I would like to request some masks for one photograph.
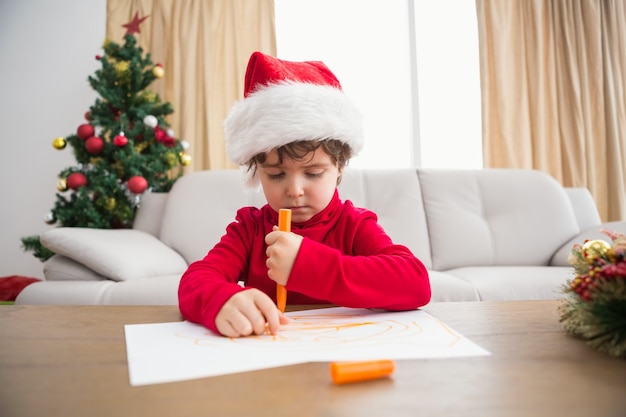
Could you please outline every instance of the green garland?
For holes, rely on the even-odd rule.
[[[569,281],[564,289],[566,298],[559,308],[560,318],[563,328],[568,334],[585,340],[589,346],[619,358],[626,358],[626,236],[606,230],[601,230],[613,240],[610,244],[602,240],[585,241],[583,245],[575,244],[568,261],[575,268],[575,277]]]

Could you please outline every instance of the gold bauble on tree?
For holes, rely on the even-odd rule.
[[[154,76],[157,78],[162,78],[164,75],[164,71],[163,67],[159,64],[152,68],[154,69],[152,71]]]
[[[105,206],[106,210],[111,211],[115,208],[116,204],[116,199],[112,197],[105,199]]]
[[[171,168],[175,167],[178,162],[178,159],[175,153],[169,152],[165,155],[165,157],[166,163],[169,168]]]
[[[67,182],[65,178],[59,178],[57,182],[57,190],[61,192],[65,191],[68,189]]]
[[[53,140],[52,144],[55,149],[60,150],[64,149],[66,146],[66,140],[62,137],[58,137]]]
[[[190,155],[188,154],[181,154],[180,157],[181,163],[183,166],[187,166],[191,164],[192,159]]]
[[[129,73],[130,67],[130,63],[127,61],[121,61],[114,64],[114,70],[117,77],[120,78],[126,77]]]

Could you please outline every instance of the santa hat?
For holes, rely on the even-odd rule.
[[[250,58],[245,75],[244,98],[233,106],[225,121],[225,131],[226,149],[230,159],[240,165],[245,165],[256,155],[296,141],[334,139],[349,145],[355,155],[362,149],[363,143],[362,121],[360,113],[354,104],[343,91],[337,78],[323,62],[317,61],[293,62],[278,59],[255,51]],[[257,183],[256,178],[248,177],[249,186]]]

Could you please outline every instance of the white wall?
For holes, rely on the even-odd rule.
[[[38,234],[51,227],[45,224],[44,216],[54,205],[58,172],[74,164],[75,160],[69,147],[62,151],[55,150],[51,144],[54,137],[70,135],[84,120],[83,116],[98,95],[87,84],[87,79],[99,66],[94,56],[102,53],[101,46],[105,40],[106,0],[0,0],[0,199],[0,276],[19,275],[43,278],[41,262],[21,248],[21,237]]]

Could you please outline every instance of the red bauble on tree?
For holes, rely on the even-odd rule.
[[[83,186],[86,186],[88,183],[87,179],[84,174],[78,172],[74,172],[67,177],[66,184],[70,189],[75,190]]]
[[[102,138],[96,136],[92,136],[87,139],[85,143],[85,147],[88,152],[93,155],[97,155],[101,153],[104,147],[104,142]]]
[[[126,146],[128,142],[128,138],[125,136],[123,132],[114,137],[113,144],[118,147],[122,147]]]
[[[140,176],[132,176],[128,181],[128,187],[130,191],[136,194],[140,194],[144,192],[147,188],[148,184],[146,179],[144,177]]]
[[[85,140],[94,135],[95,131],[94,127],[90,124],[82,124],[78,127],[77,131],[77,135],[80,139]]]

